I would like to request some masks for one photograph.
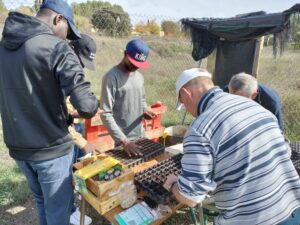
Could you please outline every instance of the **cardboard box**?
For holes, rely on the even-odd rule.
[[[84,197],[88,200],[92,201],[92,203],[90,202],[100,214],[103,214],[117,206],[120,205],[119,195],[117,194],[120,187],[123,183],[131,181],[133,182],[134,178],[134,172],[130,169],[125,166],[126,165],[121,164],[122,166],[122,174],[119,176],[109,181],[96,181],[91,178],[86,180],[86,185],[89,192]],[[78,170],[98,159],[102,159],[108,156],[101,154],[96,156],[95,156],[82,161],[75,164],[74,165],[75,170]]]

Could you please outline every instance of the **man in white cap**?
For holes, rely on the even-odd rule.
[[[215,224],[246,225],[262,224],[267,225],[282,224],[300,224],[300,182],[299,177],[289,157],[287,147],[277,123],[276,117],[270,112],[252,100],[239,96],[226,93],[213,84],[210,74],[204,69],[194,68],[185,71],[180,75],[176,83],[176,92],[179,100],[196,119],[190,126],[184,138],[183,144],[184,148],[184,154],[181,161],[182,167],[181,176],[169,175],[164,185],[166,189],[172,192],[179,201],[191,207],[202,202],[207,195],[213,195],[216,206],[220,211],[220,215],[215,218]]]

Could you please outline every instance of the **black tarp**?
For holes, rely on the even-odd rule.
[[[232,75],[242,72],[252,74],[253,65],[255,57],[256,44],[260,44],[255,40],[258,38],[266,35],[273,34],[273,53],[277,55],[278,52],[282,53],[289,37],[290,21],[290,15],[297,12],[300,12],[300,4],[296,4],[291,8],[281,13],[277,13],[267,14],[263,11],[239,15],[235,17],[226,19],[205,19],[185,18],[180,20],[185,31],[190,34],[193,46],[192,57],[197,61],[205,58],[212,53],[215,48],[217,48],[216,63],[214,73],[214,83],[222,87],[228,83]]]
[[[264,12],[250,13],[236,16],[236,17],[225,19],[205,19],[185,18],[181,19],[182,28],[191,35],[193,46],[193,50],[192,55],[195,60],[199,60],[208,56],[216,47],[220,39],[230,41],[241,41],[258,38],[259,37],[270,34],[276,34],[284,31],[289,28],[289,18],[292,13],[300,12],[300,4],[296,4],[291,8],[281,13],[277,13],[267,14]],[[282,35],[280,36],[276,37],[289,38]]]
[[[250,40],[237,42],[227,41],[221,41],[218,43],[217,50],[216,60],[215,71],[216,75],[220,74],[220,76],[214,76],[214,83],[222,87],[228,84],[232,75],[236,74],[240,72],[245,72],[252,75],[252,71],[255,54],[256,45],[257,41],[254,39]]]

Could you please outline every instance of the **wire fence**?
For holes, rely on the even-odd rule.
[[[139,38],[145,41],[150,47],[150,54],[148,59],[150,63],[150,69],[141,71],[145,79],[146,98],[149,105],[159,101],[168,106],[168,111],[163,118],[163,123],[167,126],[182,123],[184,116],[184,112],[175,111],[175,84],[177,76],[184,70],[193,67],[206,67],[206,59],[201,63],[194,61],[191,55],[192,49],[191,39],[181,32],[179,22],[180,18],[176,18],[164,16],[128,14],[118,7],[113,7],[102,2],[103,6],[82,3],[80,4],[72,4],[75,17],[75,22],[80,31],[93,37],[97,45],[97,52],[95,60],[96,67],[96,71],[86,71],[87,79],[91,81],[93,90],[99,98],[100,96],[101,80],[104,74],[113,66],[119,63],[123,56],[124,49],[128,41],[134,38]],[[269,85],[277,91],[281,97],[285,124],[286,135],[293,140],[300,140],[300,130],[298,129],[300,122],[298,117],[300,110],[300,78],[297,77],[300,72],[298,64],[300,57],[299,51],[289,50],[280,58],[274,60],[271,47],[265,47],[262,52],[260,62],[258,77],[259,82]],[[5,1],[5,5],[6,9],[16,10],[34,16],[41,1]],[[0,30],[2,30],[7,13],[1,11],[1,0],[0,1]],[[191,123],[192,118],[189,114],[184,123]]]

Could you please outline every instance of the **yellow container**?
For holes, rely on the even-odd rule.
[[[75,172],[75,176],[77,176],[85,180],[96,175],[97,174],[110,169],[116,165],[120,163],[120,161],[111,157],[107,157],[103,159],[99,159],[88,165],[80,169]]]

